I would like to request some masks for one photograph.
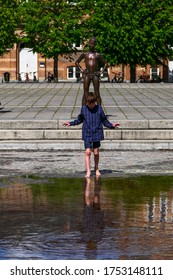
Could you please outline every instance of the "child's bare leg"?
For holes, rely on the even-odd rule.
[[[95,172],[96,176],[100,176],[101,174],[99,170],[99,166],[98,168],[99,162],[99,148],[94,148],[94,152],[93,150],[94,156],[95,168]]]
[[[87,148],[85,151],[85,157],[86,171],[86,176],[84,177],[90,177],[91,173],[90,168],[90,162],[91,152],[90,148]]]

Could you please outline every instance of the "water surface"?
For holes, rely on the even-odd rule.
[[[20,177],[4,178],[0,180],[0,259],[120,259],[173,259],[173,177],[169,176],[161,177],[154,177],[106,178],[97,179],[93,177],[91,179],[71,178],[42,178],[35,176],[24,176]]]

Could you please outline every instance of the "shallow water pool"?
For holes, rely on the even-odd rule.
[[[173,177],[169,176],[151,177],[145,176],[141,177],[119,178],[99,178],[91,177],[90,179],[74,178],[51,178],[32,176],[18,176],[10,178],[4,178],[0,180],[0,259],[74,259],[157,259],[173,259]]]

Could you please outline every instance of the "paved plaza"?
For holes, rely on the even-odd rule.
[[[83,92],[83,87],[82,83],[66,83],[61,82],[57,83],[0,83],[0,100],[1,104],[0,113],[0,120],[59,120],[69,120],[74,118],[79,114]],[[119,121],[128,120],[136,121],[137,120],[173,120],[173,83],[135,83],[137,84],[124,83],[120,84],[116,83],[105,83],[100,83],[100,89],[104,110],[111,120]]]

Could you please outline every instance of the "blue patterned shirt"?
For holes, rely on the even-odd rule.
[[[73,121],[70,122],[70,125],[73,126],[83,123],[82,130],[82,140],[90,142],[95,142],[99,141],[104,140],[104,138],[103,125],[108,128],[114,128],[114,126],[108,120],[104,112],[102,107],[99,105],[95,105],[93,109],[90,109],[87,105],[83,105],[85,106],[82,106],[81,111],[77,118]]]

